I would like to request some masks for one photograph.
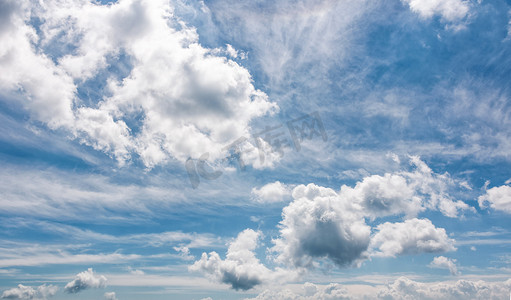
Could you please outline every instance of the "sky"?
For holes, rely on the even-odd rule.
[[[276,1],[220,0],[0,0],[0,299],[204,299],[508,299],[511,284],[511,2],[502,0],[280,0]]]

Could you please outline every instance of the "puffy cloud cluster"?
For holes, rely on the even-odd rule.
[[[455,241],[447,237],[445,229],[441,228],[437,228],[427,219],[419,219],[415,218],[399,223],[391,223],[387,222],[379,225],[376,228],[377,232],[373,237],[371,241],[371,248],[374,248],[374,256],[393,256],[406,254],[433,253],[451,251],[456,249],[453,245]]]
[[[67,283],[64,289],[67,293],[77,293],[83,290],[91,288],[105,288],[107,280],[105,276],[102,275],[98,276],[94,275],[93,269],[89,268],[88,270],[77,274],[75,279],[71,282]]]
[[[449,270],[452,275],[458,275],[458,270],[456,264],[456,259],[452,259],[442,256],[438,256],[440,257],[435,257],[431,263],[430,262],[430,267],[434,268],[447,269]]]
[[[364,212],[365,216],[373,218],[404,214],[408,217],[414,217],[419,213],[427,209],[438,210],[444,215],[450,217],[457,217],[461,211],[468,210],[474,210],[465,203],[461,201],[452,199],[449,193],[449,189],[458,185],[450,176],[448,173],[442,174],[438,174],[434,172],[418,156],[410,156],[410,163],[415,169],[412,171],[404,171],[393,173],[387,173],[382,176],[378,175],[367,176],[353,187],[343,185],[338,195],[342,200],[357,203]]]
[[[401,255],[455,251],[454,240],[449,238],[445,229],[436,227],[429,219],[413,217],[426,209],[437,210],[450,217],[457,216],[460,210],[470,209],[464,202],[452,200],[448,192],[451,186],[455,184],[448,174],[436,174],[423,162],[417,157],[410,157],[415,170],[390,174],[368,176],[353,187],[344,186],[338,191],[313,184],[296,186],[292,192],[293,201],[283,208],[278,236],[272,240],[274,245],[269,249],[270,257],[278,264],[294,267],[298,270],[314,268],[324,262],[332,262],[339,267],[357,266],[371,257],[395,257]],[[230,284],[236,289],[248,289],[263,282],[276,274],[263,266],[255,256],[253,250],[257,247],[258,232],[248,229],[241,233],[228,249],[226,259],[222,260],[217,253],[203,254],[201,259],[191,266],[190,270],[200,270],[219,281]],[[277,201],[284,193],[285,187],[281,182],[274,182],[252,192],[268,201]],[[373,221],[390,216],[405,216],[404,222],[386,222],[372,227],[366,223],[368,219]]]
[[[495,187],[488,189],[485,194],[480,196],[478,199],[479,206],[482,208],[490,207],[495,210],[502,211],[506,213],[511,213],[511,186],[503,185],[504,186]]]
[[[503,282],[489,282],[481,281],[459,280],[455,282],[442,282],[424,283],[415,281],[405,277],[401,277],[388,284],[374,288],[371,285],[366,288],[362,284],[361,288],[350,292],[340,284],[318,285],[310,283],[305,283],[300,291],[288,289],[281,289],[277,290],[271,289],[266,290],[250,300],[261,300],[286,299],[290,300],[335,299],[354,299],[409,300],[415,299],[426,300],[440,299],[459,300],[471,299],[480,300],[488,300],[507,299],[511,285],[511,280]]]
[[[470,8],[469,7],[468,1],[458,0],[401,0],[409,5],[411,10],[417,13],[424,18],[430,18],[437,15],[441,16],[444,20],[449,21],[456,21],[461,19],[465,17],[468,13]]]
[[[280,263],[290,264],[299,267],[312,267],[316,259],[328,259],[340,267],[356,265],[371,256],[390,256],[451,251],[455,250],[452,239],[449,239],[444,229],[435,227],[428,219],[410,218],[427,209],[439,210],[447,216],[452,217],[456,216],[459,210],[470,209],[464,202],[452,200],[448,193],[448,188],[454,183],[447,174],[440,175],[433,173],[429,167],[417,157],[412,157],[411,162],[417,170],[411,172],[400,172],[395,174],[375,175],[366,177],[354,187],[342,186],[339,192],[312,184],[296,186],[292,194],[294,199],[282,212],[283,219],[280,223],[280,236],[273,240],[275,246],[271,249],[275,256],[275,260]],[[375,227],[373,235],[370,227],[365,220],[394,215],[404,215],[408,218],[403,222],[381,224]]]
[[[291,190],[289,186],[280,182],[281,181],[277,181],[272,183],[267,184],[259,188],[253,188],[251,192],[254,201],[262,203],[272,203],[285,201],[291,194]]]
[[[58,287],[51,285],[42,285],[35,288],[29,286],[25,286],[19,283],[18,287],[7,290],[3,292],[1,298],[4,299],[12,299],[29,300],[33,299],[35,300],[40,299],[38,300],[43,300],[55,295],[58,290]]]
[[[324,287],[321,287],[308,282],[303,285],[303,293],[299,294],[287,289],[277,291],[273,290],[266,290],[255,297],[256,298],[246,299],[247,300],[271,300],[275,299],[298,300],[337,300],[352,299],[347,290],[339,284],[332,283]]]
[[[221,259],[218,253],[212,252],[208,254],[203,253],[201,259],[195,262],[189,269],[191,271],[198,271],[219,282],[228,284],[233,288],[237,290],[248,290],[264,282],[276,280],[292,275],[290,272],[278,268],[273,271],[264,266],[255,255],[254,251],[257,247],[261,233],[250,229],[246,229],[238,235],[228,248],[225,260]]]
[[[492,299],[506,299],[509,295],[509,289],[511,286],[511,280],[503,282],[491,282],[477,281],[459,280],[456,282],[444,282],[428,284],[414,281],[402,276],[381,290],[377,295],[379,299],[390,300],[397,300],[420,299],[424,300],[443,299],[461,300],[468,299],[478,299],[483,300]]]
[[[173,9],[169,1],[121,0],[109,5],[88,1],[69,1],[53,0],[41,2],[22,2],[6,0],[2,2],[6,8],[2,22],[6,23],[1,32],[0,66],[4,71],[0,76],[0,88],[18,96],[33,118],[53,128],[65,128],[83,143],[114,156],[122,163],[136,153],[148,168],[172,159],[185,160],[188,156],[197,157],[208,151],[213,160],[226,153],[225,146],[239,137],[248,135],[249,123],[252,119],[277,110],[276,104],[270,102],[264,93],[254,88],[249,72],[232,60],[217,55],[218,51],[201,47],[194,29],[188,27],[173,15]],[[88,81],[104,82],[107,77],[107,84],[94,99],[80,99],[77,89]],[[126,69],[122,72],[112,72],[107,68],[113,63]],[[39,32],[30,22],[32,17],[40,20]]]

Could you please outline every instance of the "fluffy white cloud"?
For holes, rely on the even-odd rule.
[[[17,97],[24,107],[30,112],[33,119],[44,122],[51,128],[56,128],[62,126],[71,126],[74,118],[72,108],[76,88],[71,77],[64,71],[54,64],[48,56],[39,51],[34,51],[34,45],[40,40],[35,29],[26,23],[31,16],[30,2],[26,1],[5,0],[0,3],[2,10],[2,17],[0,33],[0,68],[3,70],[0,75],[0,87],[2,93],[15,92],[21,93],[21,97]]]
[[[433,268],[448,269],[452,275],[456,275],[458,274],[458,270],[456,264],[456,259],[452,259],[442,256],[438,256],[440,257],[435,257],[429,266]]]
[[[341,186],[340,196],[360,204],[368,216],[379,217],[394,215],[405,214],[413,216],[424,210],[421,197],[417,195],[413,185],[407,182],[407,178],[399,174],[390,174],[388,173],[383,176],[378,175],[374,175],[366,177],[353,188],[345,185]]]
[[[371,238],[371,228],[364,222],[368,218],[373,220],[379,217],[399,215],[414,216],[427,209],[438,210],[450,217],[457,216],[459,210],[470,209],[464,202],[452,200],[448,192],[449,188],[456,183],[446,174],[436,174],[423,162],[417,157],[411,157],[411,163],[416,169],[412,172],[405,171],[392,174],[367,176],[353,187],[343,186],[339,192],[312,184],[296,186],[292,194],[294,200],[282,210],[283,219],[280,223],[280,236],[272,241],[276,245],[271,249],[277,262],[302,267],[312,267],[315,260],[327,258],[341,267],[359,263],[371,255],[390,256],[427,252],[440,252],[454,250],[453,241],[448,238],[444,229],[435,227],[430,220],[413,218],[401,223],[385,223],[376,227],[377,232]]]
[[[71,282],[67,283],[64,289],[67,293],[77,293],[83,290],[91,288],[105,288],[107,280],[105,276],[101,275],[98,276],[94,275],[93,269],[89,268],[88,270],[77,274],[75,279]]]
[[[314,284],[308,282],[303,285],[303,293],[298,293],[294,292],[288,289],[283,289],[278,291],[272,290],[266,290],[258,295],[254,298],[246,299],[244,300],[271,300],[275,299],[298,300],[335,300],[352,299],[348,292],[342,285],[338,284],[332,283],[326,286],[318,286]]]
[[[42,285],[35,288],[29,286],[25,286],[19,283],[18,287],[7,290],[3,292],[1,298],[4,299],[14,299],[27,300],[32,299],[37,300],[35,299],[43,300],[55,295],[58,289],[58,287],[51,285]]]
[[[282,183],[278,181],[271,183],[269,183],[259,188],[253,188],[251,192],[253,199],[254,200],[261,203],[268,203],[281,202],[291,195],[291,191],[289,186]]]
[[[116,293],[114,292],[107,292],[104,294],[104,298],[107,300],[118,300],[117,296],[116,298]]]
[[[222,260],[216,251],[208,254],[203,253],[201,259],[195,262],[189,269],[191,271],[199,271],[216,281],[228,284],[233,288],[237,290],[248,290],[260,284],[285,278],[294,275],[292,273],[278,268],[273,271],[264,266],[255,255],[254,251],[257,247],[261,233],[250,229],[246,229],[238,235],[236,239],[231,243],[228,249],[225,260]]]
[[[283,219],[280,224],[280,237],[274,240],[275,245],[271,250],[276,253],[276,261],[285,264],[291,264],[298,267],[311,267],[315,258],[328,258],[340,266],[347,266],[358,262],[362,259],[369,243],[370,233],[370,228],[366,223],[357,205],[340,197],[335,191],[331,189],[310,184],[306,186],[300,185],[293,190],[294,201],[284,208],[282,213]]]
[[[52,0],[24,6],[7,0],[7,19],[0,48],[0,65],[5,72],[0,73],[0,87],[6,91],[23,91],[21,97],[33,117],[53,128],[61,127],[69,131],[82,142],[116,157],[121,164],[136,153],[148,168],[172,159],[186,160],[188,156],[197,157],[209,151],[211,159],[217,159],[226,154],[225,146],[241,136],[249,136],[249,124],[252,119],[277,110],[276,104],[270,102],[264,93],[254,88],[250,72],[233,61],[215,54],[214,50],[204,48],[199,44],[197,33],[173,16],[173,8],[168,1],[121,0],[107,6],[88,1],[69,1]],[[108,85],[91,104],[78,97],[77,86],[100,75],[108,78]],[[128,75],[119,79],[105,68],[112,62],[126,66]],[[30,16],[42,19],[40,37],[29,21]],[[49,46],[61,50],[45,53]]]
[[[426,18],[430,18],[436,15],[441,16],[444,20],[449,21],[454,21],[459,20],[463,18],[468,14],[469,10],[469,6],[468,1],[460,0],[401,0],[409,5],[411,10],[417,13],[422,17]]]
[[[429,253],[452,251],[456,249],[453,245],[455,241],[447,237],[445,229],[441,228],[437,228],[427,219],[419,219],[415,218],[399,223],[391,223],[387,222],[376,226],[377,233],[372,237],[371,242],[372,254],[376,256],[393,256],[406,254]]]
[[[485,194],[480,196],[478,199],[479,206],[482,208],[490,207],[493,209],[501,211],[508,213],[511,213],[511,186],[503,185],[504,186],[495,187],[488,189]]]
[[[323,285],[308,283],[303,284],[299,290],[295,286],[288,288],[282,287],[267,289],[249,300],[271,300],[276,299],[299,300],[315,300],[340,299],[365,300],[370,299],[393,300],[431,300],[435,299],[463,300],[467,299],[488,300],[507,299],[511,285],[511,280],[503,282],[491,282],[464,280],[441,282],[431,282],[425,283],[414,281],[405,277],[401,277],[387,284],[375,286],[363,284],[354,289],[350,289],[350,285],[342,285],[334,283]]]
[[[457,217],[460,211],[469,210],[474,211],[467,204],[461,201],[452,199],[449,193],[450,189],[461,184],[452,179],[448,173],[442,174],[438,174],[434,172],[417,156],[410,156],[410,163],[414,169],[413,171],[404,171],[393,173],[387,173],[382,176],[378,175],[367,176],[353,187],[343,185],[339,193],[339,197],[344,198],[352,202],[358,203],[362,208],[365,215],[371,218],[381,217],[404,214],[409,217],[415,216],[419,213],[427,209],[438,210],[448,217]]]
[[[405,277],[401,277],[381,290],[377,296],[379,299],[392,300],[399,300],[420,299],[424,300],[443,299],[461,300],[470,299],[477,299],[481,300],[494,299],[507,299],[511,285],[511,280],[503,282],[492,282],[459,280],[456,282],[422,283],[411,280]]]

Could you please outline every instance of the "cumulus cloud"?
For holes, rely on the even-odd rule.
[[[341,267],[357,265],[371,255],[390,256],[428,252],[442,252],[455,250],[452,239],[448,238],[444,229],[435,227],[430,220],[413,218],[401,223],[385,223],[377,226],[375,235],[371,236],[371,227],[366,224],[366,219],[375,219],[381,217],[401,215],[411,217],[427,209],[439,210],[445,215],[451,217],[457,216],[460,210],[471,209],[464,202],[453,200],[447,190],[456,183],[447,174],[436,174],[416,156],[409,159],[415,170],[399,172],[392,174],[367,176],[353,187],[343,185],[339,192],[312,184],[296,186],[292,193],[293,200],[282,212],[283,219],[280,223],[280,236],[273,240],[274,245],[271,250],[277,262],[302,267],[312,267],[317,260],[328,259]]]
[[[51,0],[28,5],[7,1],[6,23],[0,48],[0,65],[4,71],[0,76],[0,87],[5,91],[21,94],[22,101],[33,118],[53,128],[64,128],[83,143],[114,156],[121,163],[129,160],[134,152],[149,167],[164,163],[171,159],[186,160],[188,156],[197,157],[208,151],[213,160],[226,154],[225,146],[241,136],[249,136],[249,122],[255,118],[278,110],[277,105],[269,101],[267,95],[254,87],[249,72],[235,62],[200,45],[194,28],[189,27],[173,15],[173,8],[168,1],[121,0],[109,5],[86,1],[65,1]],[[108,77],[106,86],[95,99],[81,99],[76,91],[87,80],[97,80]],[[112,73],[106,68],[113,62],[126,67],[126,75]],[[31,16],[41,19],[40,34],[30,23]],[[47,53],[48,45],[60,50]]]
[[[107,300],[118,300],[117,296],[116,298],[116,293],[114,292],[107,292],[104,294],[104,298]]]
[[[496,299],[507,299],[511,285],[511,280],[503,282],[488,282],[482,281],[460,280],[453,282],[431,282],[425,283],[414,281],[405,277],[401,277],[384,285],[375,286],[362,284],[355,289],[347,289],[346,287],[336,283],[325,285],[306,283],[302,285],[301,290],[295,288],[291,289],[279,287],[278,289],[267,289],[253,298],[246,298],[246,300],[270,300],[277,299],[300,300],[317,300],[349,299],[356,300],[378,299],[387,300],[408,300],[417,299],[424,300],[443,299],[456,300],[475,299],[479,300]]]
[[[33,45],[37,43],[39,39],[35,29],[26,23],[31,16],[30,2],[6,0],[1,2],[2,10],[2,29],[0,29],[0,37],[2,41],[0,48],[0,67],[3,71],[0,75],[0,88],[3,93],[14,92],[22,93],[18,100],[31,113],[32,119],[44,122],[51,128],[56,128],[62,126],[71,126],[74,118],[72,110],[73,101],[76,89],[71,76],[61,69],[46,55],[33,49]]]
[[[43,300],[55,295],[58,289],[58,287],[51,285],[46,285],[44,284],[35,288],[29,286],[25,286],[19,283],[18,287],[7,290],[3,292],[1,298],[4,299],[14,299],[27,300],[32,299],[37,300],[35,299]]]
[[[253,200],[262,203],[272,203],[285,201],[287,197],[291,196],[291,190],[289,186],[280,182],[281,181],[277,181],[272,183],[269,183],[259,188],[253,188],[251,192]]]
[[[283,219],[280,224],[280,237],[274,240],[275,245],[271,250],[276,253],[276,261],[286,264],[291,264],[298,267],[311,267],[315,258],[328,258],[340,266],[347,266],[358,262],[362,259],[369,243],[370,235],[370,227],[366,224],[358,206],[339,197],[337,193],[331,189],[310,184],[306,186],[300,185],[293,190],[293,196],[295,200],[282,210]]]
[[[495,210],[502,211],[506,213],[511,213],[511,187],[507,185],[502,185],[504,186],[494,187],[486,190],[485,194],[480,196],[478,199],[479,206],[482,208],[486,208],[489,207]]]
[[[335,300],[352,299],[352,298],[346,289],[340,284],[332,283],[326,286],[318,286],[312,283],[308,282],[302,286],[303,291],[300,293],[294,292],[288,289],[283,289],[278,291],[272,290],[266,290],[261,293],[254,298],[246,299],[247,300],[270,300],[277,299],[300,300]]]
[[[433,268],[447,269],[450,271],[451,275],[458,275],[458,270],[456,264],[456,259],[452,259],[442,256],[438,256],[440,257],[435,257],[429,266]]]
[[[441,16],[444,20],[449,21],[455,21],[459,20],[463,18],[468,14],[469,10],[469,6],[468,1],[458,0],[401,0],[410,6],[410,9],[424,18],[430,18],[436,15]]]
[[[444,228],[437,228],[427,219],[419,219],[415,218],[399,223],[391,223],[387,222],[376,226],[377,233],[371,238],[371,246],[373,255],[386,257],[407,254],[430,253],[453,251],[457,249],[454,246],[454,241],[448,237]]]
[[[91,288],[105,288],[107,280],[105,276],[101,275],[98,276],[94,274],[93,269],[89,268],[88,270],[77,274],[75,279],[71,282],[67,283],[64,289],[67,293],[77,293],[83,290]]]
[[[491,282],[477,281],[459,280],[455,282],[423,283],[417,282],[404,277],[400,277],[391,284],[388,285],[377,294],[378,299],[393,300],[422,299],[424,300],[443,299],[461,300],[468,299],[478,299],[482,300],[491,299],[507,299],[511,285],[511,280],[503,282]]]
[[[195,262],[189,269],[191,271],[199,271],[216,281],[228,284],[234,289],[239,290],[248,290],[262,283],[281,279],[293,274],[289,272],[278,268],[273,271],[264,266],[255,255],[254,250],[257,248],[261,233],[250,229],[246,229],[238,235],[236,239],[231,243],[228,249],[225,260],[221,259],[218,253],[212,252],[208,254],[203,253],[201,259]]]
[[[438,210],[447,217],[456,217],[463,211],[468,210],[475,211],[462,201],[453,199],[449,193],[450,189],[461,186],[462,182],[458,182],[452,179],[448,173],[440,174],[433,172],[431,168],[417,156],[410,156],[409,160],[413,170],[393,173],[387,173],[382,176],[378,175],[370,175],[365,177],[353,187],[343,185],[339,193],[339,198],[344,198],[348,201],[354,202],[361,206],[366,216],[373,218],[404,214],[408,217],[414,217],[419,213],[427,209],[434,210]]]

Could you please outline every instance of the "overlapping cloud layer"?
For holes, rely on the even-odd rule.
[[[413,72],[419,61],[428,60],[450,70],[457,65],[431,59],[442,48],[453,48],[453,44],[437,42],[468,26],[475,1],[452,0],[340,1],[268,1],[263,15],[259,11],[260,1],[210,1],[216,11],[214,17],[205,4],[160,0],[120,0],[106,5],[86,0],[59,0],[31,1],[0,0],[0,95],[3,101],[28,114],[32,125],[49,128],[114,157],[121,165],[139,158],[146,168],[207,153],[210,160],[224,157],[226,144],[249,134],[251,122],[280,108],[255,86],[248,71],[235,61],[251,56],[253,70],[259,71],[268,92],[283,96],[279,105],[298,106],[296,110],[322,105],[336,119],[346,118],[346,124],[334,128],[347,132],[332,137],[332,148],[350,146],[321,161],[326,178],[342,172],[359,181],[335,190],[310,178],[298,182],[310,185],[288,184],[284,175],[257,189],[248,181],[243,197],[253,200],[252,206],[285,206],[270,245],[263,245],[263,232],[246,228],[230,243],[224,258],[220,251],[205,253],[197,260],[194,252],[217,246],[222,237],[176,231],[114,235],[63,225],[67,221],[90,223],[90,212],[103,221],[114,217],[136,219],[168,213],[170,204],[203,196],[222,208],[226,197],[222,188],[193,196],[164,184],[119,183],[106,175],[82,175],[62,170],[39,171],[28,167],[4,167],[0,172],[3,212],[29,219],[6,220],[5,228],[21,228],[30,224],[67,240],[109,244],[105,249],[94,249],[95,245],[39,245],[13,242],[1,248],[0,267],[30,267],[48,265],[119,264],[176,259],[182,262],[196,260],[187,270],[205,274],[208,278],[241,291],[293,281],[311,269],[356,267],[383,258],[457,251],[460,246],[445,228],[437,227],[435,217],[460,218],[476,212],[475,203],[460,201],[450,192],[454,189],[471,190],[470,185],[446,173],[437,173],[417,157],[410,157],[411,170],[369,173],[360,165],[351,170],[325,165],[351,153],[368,151],[359,161],[376,153],[383,158],[386,144],[400,153],[430,153],[488,160],[496,157],[509,160],[509,102],[504,89],[490,87],[466,70],[484,65],[493,72],[490,62],[464,63],[475,56],[461,56],[464,78],[419,67],[420,76]],[[511,281],[490,282],[463,280],[423,284],[403,276],[384,286],[367,285],[369,299],[499,299],[507,297]],[[227,30],[234,40],[251,49],[249,55],[230,46],[214,49],[201,45],[197,32],[173,13],[181,5],[187,8],[198,5],[206,17],[216,18],[215,30],[235,24],[236,30]],[[261,292],[255,299],[357,299],[346,286],[334,283],[324,286],[305,283],[303,293],[289,290]],[[511,213],[511,190],[509,182],[487,189],[477,199],[480,208],[498,212],[498,216]],[[385,19],[371,35],[382,36],[390,49],[370,46],[380,39],[365,41],[369,10],[380,5],[393,8],[392,14],[373,13],[369,18],[403,18],[403,36],[397,36],[395,27]],[[2,299],[44,299],[56,294],[57,286],[32,287],[23,285],[2,292]],[[87,269],[63,288],[70,294],[106,286],[106,278]],[[423,265],[456,277],[466,270],[453,258],[438,255]],[[441,24],[409,45],[401,45],[405,36],[418,34],[424,27],[406,32],[410,15],[421,23]],[[128,255],[114,249],[120,245],[173,249],[177,254],[139,254],[135,248]],[[501,46],[489,45],[479,50],[490,51],[489,60],[506,63]],[[140,283],[137,278],[127,281],[121,276],[118,285],[167,284],[148,276]],[[248,144],[254,168],[273,166],[273,155],[259,166],[254,145]],[[417,86],[401,77],[418,76],[427,84]],[[307,97],[325,92],[329,97],[307,101]],[[387,77],[396,78],[396,85],[385,86]],[[391,123],[393,131],[377,136],[386,129],[385,122]],[[134,276],[145,277],[144,271],[129,269]],[[388,56],[373,56],[370,52],[389,51]],[[102,295],[107,299],[117,299],[113,291]],[[262,248],[266,248],[267,260],[259,259]],[[394,137],[401,129],[406,138]],[[402,9],[413,11],[404,18]],[[55,218],[55,223],[36,220]],[[297,166],[301,174],[311,171]],[[359,139],[370,142],[369,150]],[[405,63],[412,66],[396,72]],[[366,164],[378,164],[376,157]],[[506,19],[508,36],[511,22]],[[485,241],[496,245],[501,240]]]
[[[235,62],[217,54],[219,51],[202,47],[193,28],[189,28],[174,15],[168,1],[123,0],[109,5],[101,5],[88,1],[68,1],[52,0],[36,4],[28,1],[3,1],[6,26],[2,27],[1,63],[0,89],[20,99],[35,121],[39,121],[54,129],[65,129],[82,142],[114,156],[122,164],[136,153],[148,168],[172,159],[183,161],[189,156],[198,157],[207,151],[214,160],[227,151],[223,147],[240,137],[248,134],[249,124],[252,119],[277,110],[277,105],[269,101],[264,93],[254,88],[249,72]],[[108,85],[94,88],[95,100],[85,99],[81,93],[94,78],[105,78]],[[37,18],[42,25],[36,27],[29,22]],[[120,70],[111,70],[112,65],[119,66]]]
[[[338,192],[331,189],[312,184],[296,186],[292,192],[293,201],[283,209],[280,225],[280,235],[272,241],[274,245],[269,250],[274,262],[296,272],[283,273],[282,269],[271,271],[259,262],[254,253],[260,233],[247,229],[230,245],[225,261],[215,252],[204,254],[190,269],[196,271],[201,271],[219,281],[229,284],[236,289],[249,289],[264,282],[269,282],[277,275],[297,275],[304,270],[320,266],[320,262],[329,261],[340,267],[356,266],[373,257],[393,257],[401,255],[455,251],[454,240],[448,237],[445,229],[436,227],[429,219],[415,217],[421,212],[428,210],[437,210],[449,217],[457,217],[461,211],[473,211],[465,202],[453,200],[448,191],[460,183],[450,178],[449,174],[436,174],[423,162],[417,157],[410,157],[410,161],[415,169],[382,176],[376,175],[366,177],[352,188],[344,184]],[[404,218],[403,222],[383,222],[373,228],[367,224],[366,220],[381,220],[390,216],[400,216]],[[261,193],[267,189],[281,188],[281,183],[266,185],[255,193]]]
[[[401,277],[382,287],[377,288],[374,292],[366,292],[361,295],[355,295],[349,292],[343,285],[334,283],[324,286],[320,286],[310,283],[305,283],[302,287],[302,291],[293,291],[286,289],[278,291],[266,290],[255,297],[249,299],[254,300],[289,299],[290,300],[334,300],[345,299],[360,300],[365,299],[400,300],[409,300],[414,299],[431,300],[442,299],[459,300],[472,299],[476,300],[495,299],[507,299],[511,285],[511,281],[499,282],[492,282],[463,280],[459,280],[455,282],[445,282],[423,283],[417,282],[406,277]]]

